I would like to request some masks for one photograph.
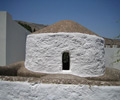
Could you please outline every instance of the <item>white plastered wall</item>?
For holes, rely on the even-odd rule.
[[[119,61],[117,62],[118,59],[120,59],[120,55],[119,57],[120,53],[120,48],[105,48],[105,66],[109,68],[115,68],[120,70],[120,62]]]
[[[6,12],[0,12],[0,66],[6,65]]]
[[[100,37],[94,35],[90,35],[81,33],[68,33],[61,32],[57,33],[52,33],[34,34],[28,35],[27,39],[26,50],[26,54],[25,67],[30,70],[35,72],[52,73],[67,73],[85,77],[90,76],[98,76],[103,75],[105,70],[104,55],[104,39]],[[70,56],[70,70],[66,71],[62,70],[62,53],[66,51],[69,52]]]
[[[63,84],[48,84],[36,83],[18,82],[0,81],[0,100],[119,100],[120,98],[120,86],[95,86],[83,85]]]
[[[3,11],[1,12],[0,10],[0,66],[4,66],[10,64],[20,61],[24,61],[25,59],[25,53],[26,37],[27,35],[31,33],[13,20],[12,19],[11,15],[5,11]]]
[[[26,39],[27,35],[31,33],[26,29],[13,20],[12,21],[12,17],[7,13],[7,27],[6,32],[7,30],[7,34],[6,39],[7,37],[6,44],[6,65],[20,61],[24,61],[25,59],[25,55]]]

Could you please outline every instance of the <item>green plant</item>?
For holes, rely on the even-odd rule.
[[[120,50],[118,50],[117,55],[117,57],[119,57],[116,61],[113,62],[115,63],[120,62],[120,54]],[[120,39],[120,33],[116,38]],[[117,23],[120,23],[120,20],[117,20]]]
[[[22,22],[18,22],[18,23],[29,31],[32,32],[32,29],[29,25],[21,23]]]
[[[119,58],[118,59],[112,63],[116,63],[120,62],[120,50],[117,51],[117,56],[115,56]]]
[[[118,35],[117,38],[120,38],[120,35]]]

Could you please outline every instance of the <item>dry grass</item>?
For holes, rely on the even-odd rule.
[[[20,61],[22,62],[15,63],[7,66],[0,66],[0,76],[1,74],[0,78],[1,80],[14,81],[20,81],[37,82],[48,83],[65,84],[80,84],[97,85],[120,85],[120,70],[115,69],[111,68],[106,68],[106,71],[104,75],[99,77],[89,77],[83,78],[85,77],[80,77],[72,75],[66,74],[52,74],[38,73],[30,71],[24,67],[24,61]]]
[[[73,21],[69,20],[63,20],[61,21],[60,21],[56,23],[46,27],[38,31],[37,31],[33,33],[51,33],[64,32],[75,32],[84,33],[92,35],[96,35],[99,36],[97,34],[93,32],[81,25]]]

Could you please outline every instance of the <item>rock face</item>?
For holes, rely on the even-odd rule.
[[[61,32],[57,33],[34,34],[28,35],[27,39],[26,50],[26,54],[25,67],[30,70],[35,72],[52,73],[66,73],[84,77],[93,76],[98,76],[103,75],[105,70],[104,55],[104,39],[100,37],[93,35],[86,34],[80,33],[76,33]],[[63,70],[63,57],[62,57],[64,52],[67,52],[69,55],[69,69],[67,70]]]

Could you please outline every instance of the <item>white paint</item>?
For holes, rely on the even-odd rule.
[[[0,12],[0,65],[6,65],[6,12]]]
[[[104,39],[100,37],[94,35],[90,35],[81,33],[68,33],[60,32],[58,33],[52,33],[34,34],[28,35],[27,39],[26,50],[26,54],[25,67],[30,70],[35,72],[54,73],[66,73],[65,71],[62,70],[62,53],[66,51],[70,53],[70,69],[67,73],[76,75],[79,76],[85,77],[90,76],[98,76],[103,75],[105,70],[104,57]]]
[[[117,61],[117,59],[120,59],[120,48],[105,48],[105,66],[111,68],[115,68],[120,70],[120,62],[114,62]]]
[[[14,63],[16,62],[25,60],[25,49],[26,37],[30,32],[28,31],[20,25],[14,21],[12,19],[11,15],[8,15],[10,14],[4,11],[2,13],[0,10],[0,66],[3,66]]]
[[[23,82],[16,82],[0,81],[0,100],[119,100],[120,98],[120,86],[91,86],[91,87],[87,85],[74,85],[56,84],[39,84]]]

